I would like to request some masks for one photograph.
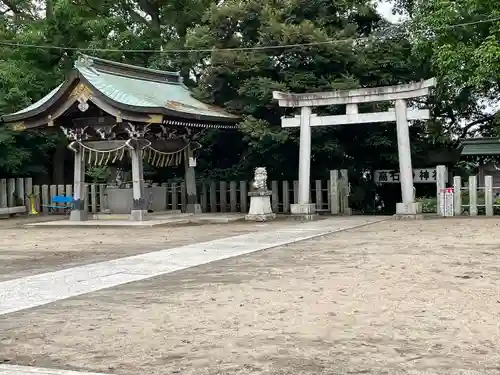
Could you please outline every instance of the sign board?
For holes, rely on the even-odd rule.
[[[420,168],[418,169],[413,169],[413,183],[436,183],[437,175],[436,168]],[[392,183],[400,183],[400,176],[398,170],[374,170],[374,182],[379,184]],[[449,177],[446,175],[446,183]]]
[[[197,162],[195,157],[189,157],[188,166],[191,167],[195,167],[197,166]]]
[[[454,216],[454,192],[453,188],[446,188],[440,190],[440,200],[439,198],[440,210],[442,216],[449,217]]]

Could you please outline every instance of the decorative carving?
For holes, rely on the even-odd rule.
[[[116,134],[113,130],[113,126],[107,126],[103,127],[95,129],[95,133],[96,132],[98,137],[102,140],[113,140],[116,138]]]
[[[25,130],[25,126],[24,122],[19,122],[12,124],[12,130],[15,131],[23,131]]]
[[[75,62],[75,66],[79,66],[78,65],[87,67],[91,67],[93,64],[93,59],[86,55],[82,55],[84,54],[81,55],[80,54]]]
[[[79,102],[78,107],[81,112],[84,112],[88,110],[89,106],[88,101],[91,97],[92,95],[92,91],[85,84],[81,83],[79,83],[74,89],[70,95],[71,96],[76,97],[77,101]]]
[[[71,94],[69,95],[88,99],[92,95],[92,91],[84,84],[83,83],[79,83],[73,90]]]
[[[54,126],[54,122],[52,117],[53,116],[49,114],[47,117],[48,123],[47,123],[49,127],[53,127]]]
[[[160,136],[164,136],[168,135],[168,130],[165,126],[161,125],[159,125],[159,127],[161,130]]]
[[[87,126],[83,128],[65,128],[61,126],[62,127],[60,127],[64,134],[69,140],[74,141],[78,141],[87,140],[88,138],[88,134],[86,134]]]
[[[73,129],[67,128],[65,128],[61,126],[62,127],[60,127],[66,137],[71,140],[76,140],[76,135]]]
[[[157,125],[159,126],[151,127],[147,126],[148,129],[147,132],[154,135],[156,139],[166,139],[164,140],[173,139],[181,139],[182,137],[179,132],[179,129],[170,129],[163,125]]]
[[[81,112],[84,112],[88,110],[89,106],[90,105],[86,102],[88,101],[82,101],[84,100],[80,101],[79,99],[79,102],[78,107]]]
[[[255,172],[253,186],[255,189],[263,191],[267,191],[267,172],[265,167],[256,167]]]
[[[102,128],[98,128],[100,129],[96,129],[96,131],[99,136],[102,140],[105,140],[106,138],[106,129]]]
[[[148,115],[150,119],[148,122],[148,124],[161,124],[163,121],[163,116],[158,114],[150,114]]]
[[[149,129],[148,127],[141,128],[129,122],[128,122],[126,128],[125,126],[125,130],[128,134],[129,138],[134,139],[143,138],[145,134]]]

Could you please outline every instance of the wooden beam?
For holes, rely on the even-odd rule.
[[[392,111],[387,112],[357,113],[343,115],[325,116],[318,116],[314,114],[311,115],[311,126],[331,126],[348,125],[364,123],[396,122],[396,114]],[[426,120],[430,118],[430,111],[427,109],[419,109],[415,110],[407,110],[408,121],[419,120]],[[282,117],[282,128],[300,127],[300,116],[297,116],[289,118]]]
[[[92,126],[111,126],[116,124],[116,117],[112,116],[101,116],[99,117],[85,117],[75,118],[72,120],[74,125],[79,127]]]

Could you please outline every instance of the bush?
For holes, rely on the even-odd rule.
[[[432,198],[424,197],[422,198],[416,198],[416,202],[422,204],[422,213],[437,213],[437,199],[436,197]]]

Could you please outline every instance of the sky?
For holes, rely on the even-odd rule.
[[[380,0],[378,1],[377,2],[377,9],[382,16],[391,22],[392,22],[396,23],[400,21],[401,16],[399,15],[393,15],[392,12],[392,6],[390,2],[386,0]]]

